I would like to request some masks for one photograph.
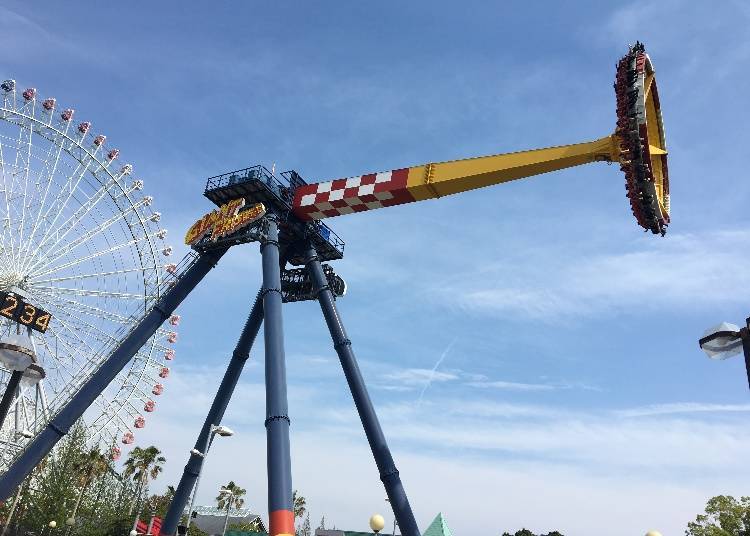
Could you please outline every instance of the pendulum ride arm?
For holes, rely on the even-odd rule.
[[[391,504],[402,535],[407,536],[421,536],[397,469],[384,435],[351,346],[335,304],[334,296],[329,286],[315,249],[310,245],[305,253],[305,263],[310,275],[315,293],[319,302],[359,415],[389,500]]]
[[[192,263],[178,279],[173,287],[168,290],[145,316],[137,323],[96,371],[26,448],[23,452],[0,478],[0,500],[6,500],[13,491],[41,460],[68,431],[76,421],[96,399],[143,345],[214,266],[225,252],[226,248],[202,254]]]
[[[618,63],[615,84],[617,122],[614,134],[586,143],[428,164],[300,186],[295,189],[293,211],[298,218],[309,221],[440,197],[598,161],[617,162],[626,177],[626,188],[632,211],[640,226],[657,234],[664,234],[670,221],[669,184],[664,130],[653,66],[641,43],[636,43]]]
[[[531,176],[598,161],[618,161],[619,155],[618,141],[614,134],[591,142],[504,154],[427,164],[406,168],[305,185],[296,189],[293,205],[294,213],[303,220],[314,220],[368,210],[441,197]]]
[[[166,515],[161,526],[160,533],[165,536],[173,536],[190,495],[196,484],[206,452],[204,452],[213,425],[219,425],[233,393],[263,320],[263,303],[259,293],[257,297],[234,350],[232,356],[214,400],[195,444],[195,450],[204,453],[204,458],[197,454],[191,453],[190,457]]]

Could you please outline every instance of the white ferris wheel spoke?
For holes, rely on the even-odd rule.
[[[53,263],[66,255],[79,246],[104,232],[119,221],[124,220],[129,227],[133,227],[131,223],[127,221],[127,217],[132,213],[136,211],[147,202],[143,200],[130,206],[129,208],[117,213],[107,221],[101,223],[86,233],[58,249],[53,257],[43,259],[43,262],[38,263],[43,268]]]
[[[28,256],[33,246],[33,240],[42,218],[42,213],[45,207],[48,194],[55,175],[64,146],[61,142],[60,144],[50,144],[48,155],[46,161],[49,172],[46,173],[47,183],[43,197],[40,201],[36,219],[28,239],[26,253]],[[49,163],[50,157],[55,151],[53,162],[50,169]],[[67,122],[65,133],[66,134],[71,122]],[[25,264],[25,258],[23,264]]]
[[[165,262],[160,255],[169,253],[163,241],[165,233],[158,228],[158,217],[148,208],[152,198],[134,195],[144,186],[141,180],[127,181],[133,167],[129,165],[115,171],[117,152],[105,147],[104,139],[85,127],[61,113],[65,108],[56,104],[51,111],[44,111],[41,98],[14,90],[7,92],[0,90],[0,236],[0,285],[18,288],[28,301],[53,314],[47,332],[34,336],[38,361],[48,374],[34,389],[24,389],[14,410],[18,425],[38,433],[78,390],[162,292]],[[135,416],[140,415],[164,364],[170,330],[160,327],[82,418],[93,436],[92,445],[113,445],[123,431],[133,429]],[[0,444],[8,445],[7,452],[0,455],[0,472],[29,444],[8,425],[0,430]],[[0,319],[0,335],[12,333],[17,324]],[[0,376],[0,390],[7,379]]]
[[[50,274],[64,269],[69,268],[88,261],[114,252],[124,248],[138,244],[140,242],[147,241],[158,235],[158,231],[149,235],[141,236],[120,244],[113,246],[108,249],[97,252],[87,256],[55,267],[42,272],[35,272],[33,277],[38,277]],[[46,265],[39,269],[46,269]]]
[[[152,299],[156,297],[152,295],[136,294],[122,292],[118,292],[94,290],[88,290],[72,288],[68,288],[51,286],[36,286],[33,288],[37,289],[81,296],[111,297],[115,298],[137,300]]]
[[[37,248],[37,253],[43,252],[43,245],[46,244],[48,237],[55,227],[60,216],[64,214],[65,209],[72,198],[89,169],[89,164],[92,160],[88,159],[79,162],[77,167],[67,179],[56,198],[51,202],[49,207],[42,218],[46,221],[54,208],[57,211],[52,221],[48,226],[46,232],[39,241]],[[65,187],[69,187],[66,195]],[[29,263],[33,262],[33,256]],[[64,197],[64,201],[59,202]]]
[[[0,139],[0,174],[2,174],[3,182],[3,187],[6,209],[6,217],[2,220],[3,231],[3,263],[9,268],[11,267],[9,258],[12,258],[14,254],[14,238],[11,228],[10,205],[8,189],[8,181],[11,179],[9,173],[6,169],[2,139]],[[9,253],[5,247],[5,238],[6,232],[10,234],[8,238],[10,245],[10,250]]]
[[[50,233],[38,244],[38,251],[42,251],[45,247],[52,252],[60,242],[89,214],[106,195],[110,187],[116,186],[117,180],[113,178],[101,186],[70,218],[61,224],[59,228],[55,230],[55,234]],[[48,245],[48,242],[53,236],[57,236],[54,242]],[[31,265],[31,270],[35,269],[37,265]]]

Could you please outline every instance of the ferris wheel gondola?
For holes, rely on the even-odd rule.
[[[28,379],[9,386],[14,367],[0,355],[0,392],[14,391],[8,395],[13,401],[0,428],[0,468],[1,472],[93,373],[126,332],[148,311],[177,272],[177,265],[168,261],[173,249],[165,243],[167,232],[159,226],[161,215],[152,209],[153,197],[141,194],[145,183],[134,176],[133,165],[120,163],[120,150],[108,146],[106,136],[94,133],[91,121],[75,122],[75,110],[60,106],[55,98],[40,98],[35,87],[20,91],[13,79],[0,83],[0,344],[15,337],[29,337]],[[154,398],[162,394],[165,363],[173,359],[178,315],[173,315],[169,325],[155,333],[83,417],[89,442],[106,449],[115,460],[121,454],[120,445],[133,443],[136,429],[146,425],[143,413],[156,409]]]

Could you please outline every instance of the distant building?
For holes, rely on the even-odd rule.
[[[193,508],[193,511],[197,512],[197,516],[191,520],[191,524],[212,536],[220,536],[223,530],[226,517],[226,509],[221,509],[214,507],[198,506]],[[258,532],[266,532],[266,529],[260,516],[251,512],[249,508],[241,508],[237,509],[231,509],[228,522],[228,527],[237,524],[255,524]],[[232,534],[228,530],[227,535]]]
[[[452,536],[452,532],[445,521],[441,513],[439,513],[430,525],[422,534],[422,536]],[[376,533],[326,529],[316,529],[315,536],[388,536],[391,534],[383,531],[378,535]]]

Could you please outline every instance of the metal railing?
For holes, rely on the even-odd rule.
[[[260,181],[277,197],[279,202],[291,212],[294,195],[294,189],[306,183],[295,171],[281,172],[281,179],[277,177],[262,165],[256,165],[250,167],[221,174],[207,179],[205,193],[237,184],[255,181]],[[313,224],[318,235],[326,242],[343,255],[345,243],[329,226],[317,220]]]

